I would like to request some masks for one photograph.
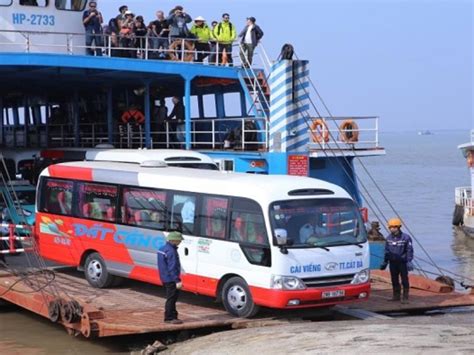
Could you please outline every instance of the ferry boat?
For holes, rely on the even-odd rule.
[[[472,192],[474,184],[474,131],[473,129],[470,134],[471,138],[470,142],[458,146],[466,160],[470,172],[471,180],[471,186],[456,187],[455,192],[455,208],[454,210],[452,224],[460,228],[470,236],[474,236],[474,200],[472,196]]]
[[[86,55],[85,36],[82,20],[83,11],[87,9],[88,1],[28,1],[12,0],[1,5],[0,21],[0,148],[5,149],[37,149],[69,147],[94,147],[99,144],[110,144],[117,148],[131,148],[162,149],[181,148],[207,154],[224,170],[261,174],[279,174],[300,175],[318,178],[341,186],[363,207],[363,200],[358,187],[353,163],[355,158],[382,155],[386,152],[379,142],[379,118],[375,116],[343,117],[323,116],[313,102],[323,104],[310,78],[309,61],[290,59],[270,60],[262,43],[256,48],[253,65],[242,63],[239,56],[235,55],[233,67],[225,65],[225,58],[216,55],[215,62],[198,63],[192,61],[193,45],[191,40],[182,40],[181,56],[173,48],[166,51],[169,60],[158,60],[146,37],[138,58],[125,57],[119,54],[137,50],[114,44],[112,37],[104,34],[104,46],[95,48],[102,56]],[[160,100],[170,107],[172,97],[181,97],[184,104],[184,140],[176,142],[176,123],[168,120],[159,121]],[[240,53],[240,44],[234,44],[233,54]]]

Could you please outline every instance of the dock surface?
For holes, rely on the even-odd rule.
[[[165,297],[164,289],[158,286],[127,280],[122,287],[106,289],[97,289],[90,286],[81,273],[69,268],[54,268],[54,287],[47,287],[38,291],[39,285],[32,279],[11,275],[4,270],[0,271],[0,294],[3,299],[50,319],[48,304],[58,297],[66,301],[74,298],[82,307],[82,315],[72,322],[65,321],[68,317],[59,317],[58,321],[72,334],[81,334],[87,338],[132,334],[153,333],[216,327],[243,328],[282,324],[299,319],[306,319],[321,313],[321,309],[287,310],[276,310],[264,309],[256,318],[248,319],[237,318],[230,315],[211,298],[183,292],[177,305],[179,318],[183,320],[183,324],[170,324],[163,322]],[[457,292],[441,293],[430,290],[411,289],[410,303],[406,305],[388,301],[392,294],[391,285],[386,279],[387,274],[375,272],[373,276],[372,291],[370,300],[343,306],[352,309],[365,310],[365,314],[372,313],[420,312],[428,310],[450,307],[474,305],[474,294],[462,294]]]

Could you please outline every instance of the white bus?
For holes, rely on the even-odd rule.
[[[249,317],[255,314],[260,306],[283,309],[324,306],[367,299],[370,291],[369,252],[365,229],[357,206],[347,193],[338,186],[311,178],[279,175],[226,174],[216,171],[167,167],[154,167],[146,162],[142,165],[107,162],[76,162],[51,165],[41,173],[38,188],[36,221],[35,228],[41,255],[45,258],[83,269],[91,286],[104,287],[114,285],[121,276],[160,285],[156,260],[157,250],[164,245],[167,232],[181,230],[185,238],[179,249],[183,273],[182,278],[184,290],[218,298],[232,315]]]

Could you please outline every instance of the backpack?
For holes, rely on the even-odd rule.
[[[287,43],[288,44],[284,44],[281,50],[281,55],[280,53],[281,60],[292,60],[293,58],[294,53],[294,49],[292,45]]]

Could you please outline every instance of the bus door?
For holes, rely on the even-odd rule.
[[[169,231],[177,230],[182,232],[184,239],[178,249],[182,271],[182,276],[181,276],[185,289],[189,291],[196,291],[197,281],[196,275],[197,273],[196,267],[197,263],[197,258],[196,254],[197,248],[197,239],[195,231],[196,223],[195,224],[196,218],[195,212],[197,199],[196,195],[180,192],[173,192],[170,197],[170,205],[169,209],[170,213],[170,222]]]
[[[268,273],[268,267],[257,267],[253,266],[270,266],[270,249],[268,243],[263,216],[260,208],[256,202],[246,199],[232,198],[232,207],[230,198],[211,196],[204,196],[199,214],[200,218],[200,236],[197,249],[198,261],[197,269],[199,274],[198,291],[204,294],[214,295],[220,278],[226,274],[237,274],[244,278],[248,283],[254,283],[254,279],[264,279],[260,273]]]

